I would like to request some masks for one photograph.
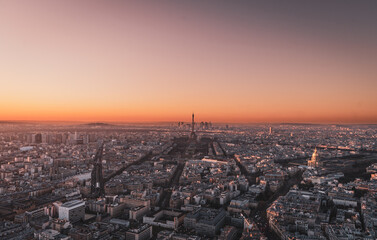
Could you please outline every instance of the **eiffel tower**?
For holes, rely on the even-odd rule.
[[[190,139],[195,140],[196,140],[197,137],[195,133],[195,128],[194,128],[195,126],[194,113],[192,115],[192,121],[191,128]]]

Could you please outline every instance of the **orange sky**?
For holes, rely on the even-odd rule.
[[[328,3],[303,3],[299,1],[281,6],[243,1],[236,3],[196,1],[165,1],[159,3],[139,1],[72,1],[15,1],[0,1],[0,120],[105,121],[135,122],[140,121],[189,121],[191,112],[195,112],[198,121],[228,122],[310,122],[377,123],[377,11],[374,2],[354,3],[343,1]]]

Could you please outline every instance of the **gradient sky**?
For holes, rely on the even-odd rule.
[[[185,1],[78,1],[74,0],[54,1],[5,0],[0,2],[0,120],[107,121],[133,122],[138,121],[190,121],[190,115],[194,110],[198,121],[229,122],[286,122],[377,123],[377,1],[210,1],[197,0]]]

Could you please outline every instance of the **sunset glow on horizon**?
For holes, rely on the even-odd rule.
[[[0,121],[18,120],[47,121],[163,122],[178,121],[190,121],[191,112],[195,112],[197,121],[245,123],[272,122],[335,123],[377,123],[377,3],[370,1],[357,2],[347,1],[322,1],[308,2],[296,1],[271,3],[243,1],[147,1],[16,1],[0,1]]]

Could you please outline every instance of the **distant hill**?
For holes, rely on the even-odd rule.
[[[26,124],[26,122],[22,122],[12,121],[0,121],[0,124]]]
[[[277,123],[277,125],[285,125],[298,126],[302,125],[303,126],[318,126],[329,125],[329,124],[313,123],[286,123],[282,122],[284,123]]]
[[[99,122],[95,122],[93,123],[82,124],[85,126],[98,127],[115,126],[112,124],[105,123]]]

